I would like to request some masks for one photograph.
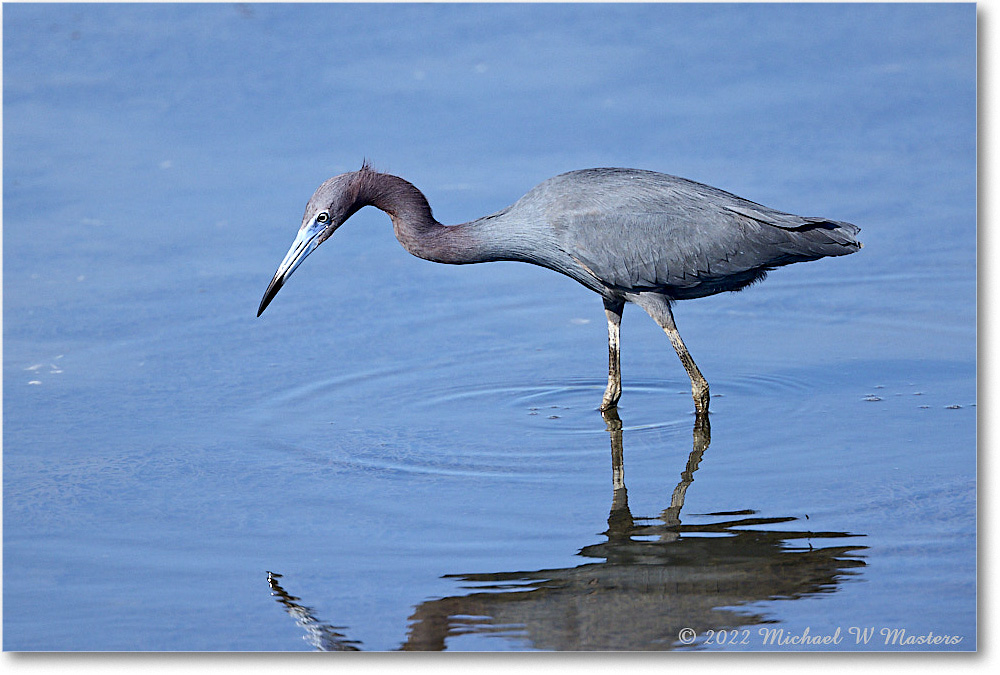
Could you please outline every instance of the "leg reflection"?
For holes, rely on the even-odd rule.
[[[615,407],[602,412],[611,441],[612,457],[612,472],[613,494],[611,509],[608,520],[609,528],[607,534],[610,540],[618,540],[628,537],[634,525],[633,519],[628,506],[627,490],[624,479],[623,442],[622,422]]]
[[[663,510],[660,517],[669,526],[680,526],[680,512],[683,507],[686,492],[694,479],[694,473],[698,468],[700,462],[711,441],[711,432],[708,414],[699,412],[696,416],[696,420],[693,431],[693,448],[686,465],[681,474],[681,479],[672,494],[670,506]]]
[[[628,538],[633,532],[634,522],[628,507],[627,492],[624,479],[623,425],[616,408],[602,412],[611,441],[613,495],[608,534],[609,538]],[[711,432],[708,412],[697,412],[693,432],[693,447],[678,484],[674,489],[669,506],[661,512],[660,519],[668,528],[681,526],[680,513],[683,507],[687,489],[694,480],[694,474],[711,441]],[[661,536],[668,537],[667,531]]]

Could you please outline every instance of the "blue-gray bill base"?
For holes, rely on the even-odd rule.
[[[458,225],[442,226],[434,217],[426,197],[412,183],[393,175],[377,172],[365,163],[359,171],[341,174],[324,182],[309,200],[297,236],[269,284],[258,309],[259,316],[303,260],[361,208],[371,205],[389,214],[397,239],[410,254],[433,262],[461,264],[497,261],[519,261],[538,265],[566,275],[603,296],[609,336],[609,375],[600,410],[615,408],[621,396],[620,323],[625,302],[632,302],[644,309],[666,333],[690,379],[697,414],[708,413],[710,388],[679,335],[671,310],[672,302],[740,290],[762,279],[774,268],[792,263],[854,253],[863,246],[856,238],[859,228],[850,223],[818,217],[802,217],[763,206],[716,188],[667,174],[627,168],[595,168],[564,173],[542,182],[513,204],[493,214]]]

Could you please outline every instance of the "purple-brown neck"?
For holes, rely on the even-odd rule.
[[[461,226],[447,227],[436,221],[426,198],[414,185],[399,177],[374,171],[366,166],[354,174],[352,186],[356,191],[353,211],[370,204],[388,214],[392,220],[395,236],[406,250],[416,256],[436,262],[454,263],[459,262],[473,262],[468,257],[474,254],[467,237]]]

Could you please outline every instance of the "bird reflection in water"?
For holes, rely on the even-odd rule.
[[[507,638],[535,649],[565,651],[602,650],[665,650],[695,646],[679,643],[680,629],[692,629],[698,635],[776,621],[764,614],[739,607],[770,600],[787,600],[834,592],[843,580],[865,565],[858,553],[866,547],[844,545],[815,548],[810,541],[858,536],[842,532],[767,530],[766,526],[797,521],[796,517],[759,517],[752,511],[710,513],[703,516],[722,519],[706,524],[682,524],[680,516],[687,490],[710,442],[711,432],[707,415],[698,415],[693,429],[693,448],[668,505],[656,518],[634,517],[630,511],[624,477],[622,422],[614,408],[603,413],[611,439],[613,494],[605,541],[582,548],[578,555],[595,561],[570,568],[476,574],[446,575],[472,592],[423,602],[414,611],[406,641],[399,649],[406,651],[445,650],[449,639],[467,634]],[[356,650],[361,643],[345,638],[340,629],[322,623],[280,586],[274,573],[267,573],[273,595],[307,632],[306,639],[319,650]]]

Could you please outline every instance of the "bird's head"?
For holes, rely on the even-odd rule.
[[[259,307],[257,316],[261,315],[286,281],[311,252],[327,239],[354,213],[364,204],[360,198],[361,185],[366,174],[370,170],[366,164],[360,171],[341,174],[326,181],[320,186],[309,200],[297,235],[266,290]]]

